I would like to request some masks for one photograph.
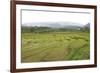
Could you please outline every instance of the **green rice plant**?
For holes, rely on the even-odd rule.
[[[89,59],[90,57],[90,50],[89,33],[87,32],[77,32],[71,31],[73,32],[57,32],[41,33],[32,33],[34,32],[24,33],[26,32],[22,33],[22,34],[21,55],[21,62],[38,62],[53,61],[57,61],[72,60],[80,60]]]

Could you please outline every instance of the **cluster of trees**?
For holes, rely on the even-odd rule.
[[[75,27],[69,26],[71,27],[58,28],[45,27],[41,27],[35,26],[34,27],[30,26],[22,26],[22,29],[21,27],[22,32],[32,32],[36,33],[49,32],[59,32],[64,31],[62,32],[71,31],[84,31],[82,32],[87,31],[89,32],[90,30],[90,23],[87,24],[83,27]]]
[[[52,29],[48,27],[36,27],[38,26],[32,27],[22,26],[21,30],[22,28],[22,32],[43,32],[50,31]]]

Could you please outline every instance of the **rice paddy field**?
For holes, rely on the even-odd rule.
[[[55,61],[62,61],[77,60],[86,60],[90,58],[90,43],[89,32],[76,32],[72,31],[74,32],[58,32],[42,33],[36,33],[32,32],[28,33],[22,33],[22,39],[21,41],[22,43],[21,46],[22,44],[21,48],[22,46],[21,51],[21,62],[27,63],[30,62],[40,62]]]

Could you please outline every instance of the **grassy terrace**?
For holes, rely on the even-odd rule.
[[[22,32],[22,42],[21,57],[21,61],[24,62],[38,62],[53,61],[57,61],[72,60],[82,60],[89,59],[90,57],[90,49],[89,51],[90,45],[89,32],[85,32],[79,31],[81,32],[75,31],[71,31],[73,32],[55,32],[43,33],[39,33],[29,32],[31,33]]]

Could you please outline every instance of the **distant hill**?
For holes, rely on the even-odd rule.
[[[89,29],[90,29],[90,23],[86,23],[88,24],[85,25],[83,26]]]
[[[63,28],[76,27],[83,27],[83,25],[78,23],[66,22],[39,22],[35,23],[30,23],[22,24],[22,26],[29,26],[33,27],[36,26],[41,27],[45,27],[58,28]]]
[[[86,30],[90,31],[90,23],[88,23],[85,25],[83,25],[85,26],[81,29]]]
[[[60,31],[80,31],[78,30],[85,31],[89,31],[90,27],[90,24],[89,23],[85,25],[77,23],[67,22],[40,22],[36,23],[31,23],[23,24],[22,27],[22,31],[24,32],[28,31],[26,32],[46,32],[57,31],[55,32]]]

